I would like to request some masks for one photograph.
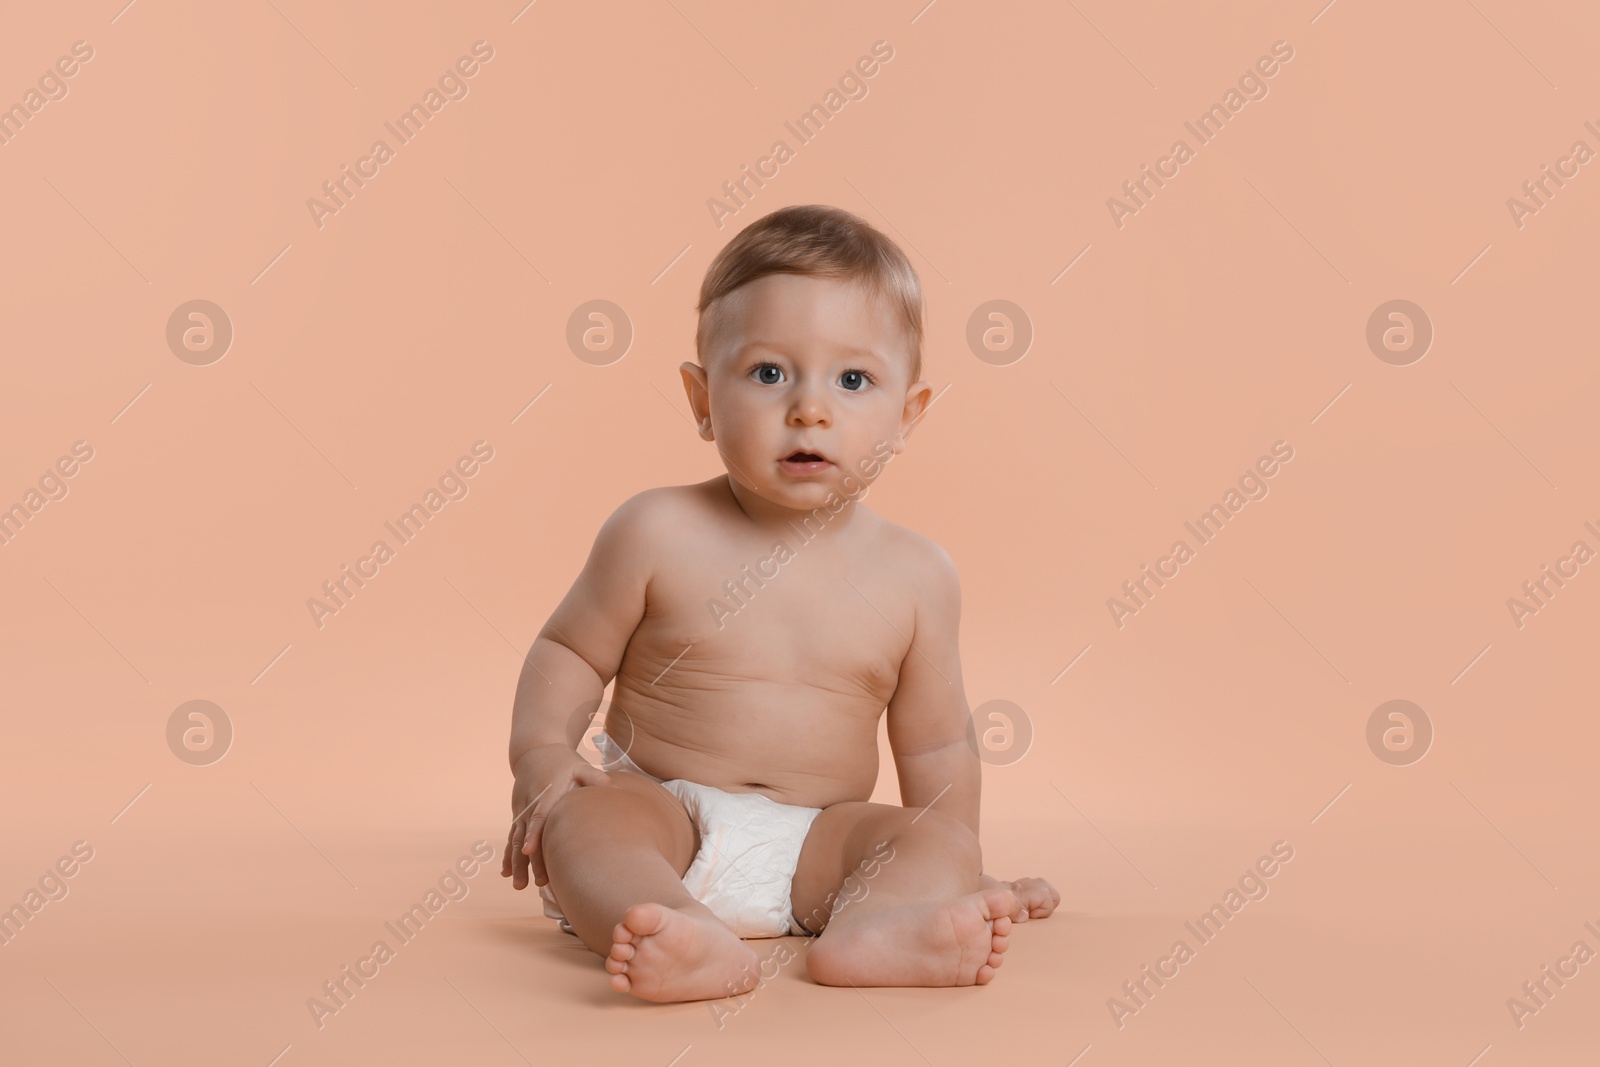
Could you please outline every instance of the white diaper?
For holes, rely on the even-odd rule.
[[[700,833],[701,847],[682,879],[686,889],[742,938],[766,938],[808,934],[792,916],[791,885],[808,829],[822,809],[782,804],[756,792],[732,793],[686,780],[662,780],[642,770],[602,731],[593,737],[605,770],[627,770],[651,778],[679,798]],[[563,931],[572,932],[548,885],[540,887],[545,916],[558,920]]]

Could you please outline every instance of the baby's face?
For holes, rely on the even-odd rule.
[[[858,497],[892,452],[903,451],[905,434],[925,406],[932,391],[927,382],[910,382],[912,355],[898,316],[882,301],[873,301],[858,282],[791,274],[776,274],[757,279],[728,295],[720,328],[708,340],[705,366],[683,363],[684,380],[702,436],[716,441],[729,472],[738,484],[780,507],[807,511],[823,505],[831,495]]]

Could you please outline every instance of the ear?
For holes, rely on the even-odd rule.
[[[714,440],[711,422],[707,376],[704,368],[695,363],[686,361],[680,365],[680,371],[694,422],[701,437],[707,441]]]
[[[931,383],[925,380],[914,383],[908,387],[899,428],[892,445],[895,454],[901,454],[906,449],[906,441],[914,427],[919,423],[929,404],[932,394]]]

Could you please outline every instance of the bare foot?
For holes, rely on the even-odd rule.
[[[1007,948],[1010,917],[1018,908],[1017,898],[1009,888],[987,888],[945,904],[923,902],[884,906],[871,910],[843,909],[808,951],[807,968],[814,981],[828,985],[887,986],[956,986],[985,984],[993,978]]]
[[[1003,882],[984,875],[985,884],[1010,888],[1017,897],[1018,906],[1011,916],[1013,922],[1019,923],[1049,917],[1060,903],[1060,893],[1045,879],[1030,877],[1008,882]]]
[[[613,944],[605,963],[613,989],[649,1001],[662,1002],[713,999],[753,989],[759,965],[757,954],[707,910],[676,910],[652,901],[630,906],[613,932]]]

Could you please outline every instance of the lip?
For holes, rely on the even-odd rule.
[[[780,460],[778,465],[787,473],[798,476],[810,476],[819,474],[831,468],[833,464],[821,453],[812,449],[801,448],[790,452],[790,456],[800,453],[818,457],[816,460],[793,460],[787,457]]]

